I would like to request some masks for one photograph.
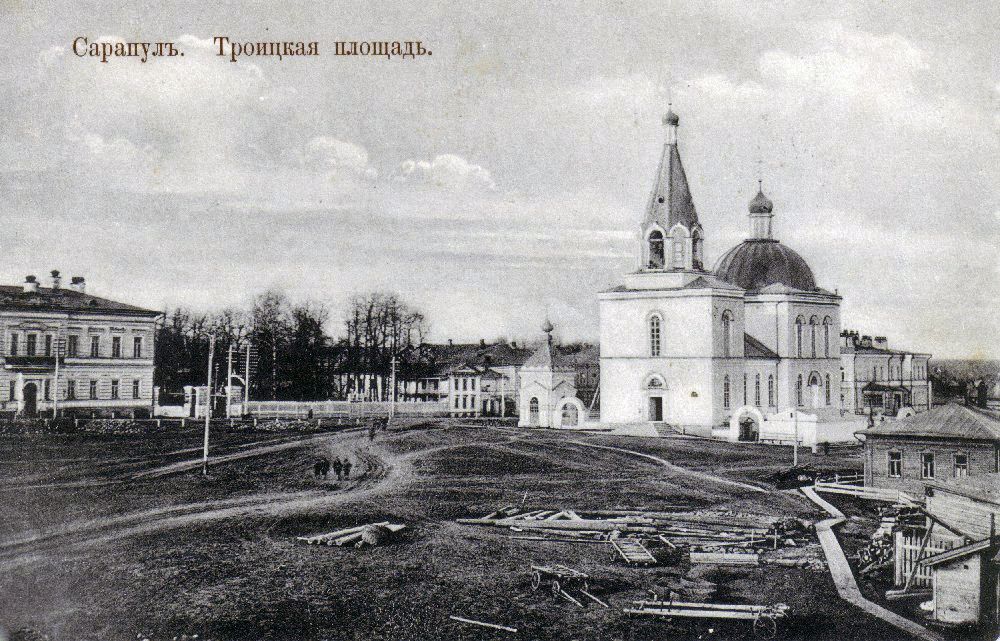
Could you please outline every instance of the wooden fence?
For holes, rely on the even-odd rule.
[[[900,530],[895,533],[894,559],[894,578],[896,586],[903,586],[915,565],[921,559],[946,550],[952,549],[955,545],[953,541],[937,539],[931,536],[921,554],[921,548],[926,534],[926,530],[916,529],[910,530]],[[917,568],[909,587],[932,587],[932,568],[917,564]]]
[[[386,402],[316,401],[250,401],[247,405],[247,414],[261,418],[328,418],[332,417],[349,418],[388,417],[391,403]],[[448,416],[449,409],[446,401],[436,402],[408,402],[395,402],[395,414],[401,416]],[[243,414],[241,404],[235,404],[233,410],[234,415]]]

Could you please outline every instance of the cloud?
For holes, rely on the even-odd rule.
[[[460,156],[452,154],[443,154],[435,157],[432,161],[418,160],[407,160],[400,164],[397,178],[400,182],[452,191],[496,191],[497,187],[489,171],[479,165],[473,164]]]
[[[378,173],[375,168],[369,165],[368,154],[366,150],[359,145],[327,136],[317,136],[308,141],[303,149],[294,151],[292,155],[301,167],[312,168],[337,176],[361,177],[369,180],[377,177]]]

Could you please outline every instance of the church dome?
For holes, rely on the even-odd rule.
[[[793,250],[772,239],[749,239],[733,248],[720,258],[714,270],[715,275],[721,279],[745,290],[758,290],[774,284],[780,284],[800,290],[809,291],[817,289],[812,271],[804,259]]]
[[[664,125],[671,126],[679,126],[679,116],[669,108],[668,111],[663,118]]]
[[[751,214],[758,213],[772,213],[773,209],[773,203],[767,196],[763,194],[762,190],[759,190],[756,196],[749,202],[749,211]]]

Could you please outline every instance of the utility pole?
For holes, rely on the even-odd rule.
[[[233,355],[234,351],[232,342],[230,342],[227,355],[227,374],[225,391],[226,389],[226,418],[231,417],[231,407],[232,389],[231,382],[233,374]]]
[[[251,375],[250,376],[251,364],[251,345],[248,339],[246,351],[245,386],[243,408],[244,408],[243,413],[245,415],[249,414],[249,410]]]
[[[391,370],[390,377],[391,393],[390,397],[389,420],[390,424],[394,417],[396,398],[396,368],[397,360],[396,355],[394,352],[391,361]]]
[[[276,363],[276,337],[273,331],[272,334],[272,378],[271,382],[272,394],[272,400],[276,400],[276,374],[277,370]]]
[[[207,374],[206,403],[203,454],[203,476],[207,476],[207,469],[209,449],[209,437],[211,413],[211,407],[213,380],[213,362],[215,343],[215,336],[210,336],[210,343],[208,359]]]
[[[793,466],[798,466],[798,442],[799,438],[798,421],[798,411],[793,409],[794,440],[793,443]]]

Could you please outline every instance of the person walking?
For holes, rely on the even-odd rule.
[[[343,474],[344,480],[349,480],[350,476],[352,465],[349,459],[345,456],[343,463]]]
[[[343,465],[339,457],[336,457],[333,462],[332,466],[337,477],[337,481],[342,480],[342,475]]]

